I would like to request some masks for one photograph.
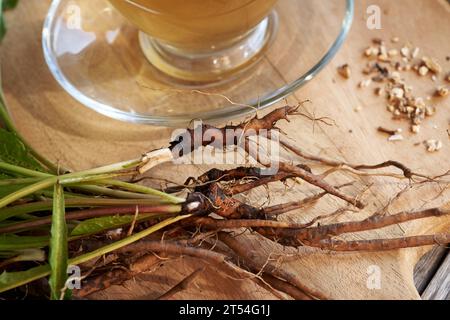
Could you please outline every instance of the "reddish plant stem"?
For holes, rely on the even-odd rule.
[[[137,207],[140,214],[149,213],[166,213],[173,212],[171,205],[167,206],[163,205],[159,206],[143,206],[135,205],[137,206],[115,207],[110,207],[91,209],[79,210],[66,213],[66,221],[77,220],[82,220],[91,218],[108,216],[113,215],[118,215],[135,214]],[[0,228],[0,234],[5,233],[17,232],[26,229],[34,228],[51,224],[52,219],[51,215],[33,220],[20,222],[6,226]]]

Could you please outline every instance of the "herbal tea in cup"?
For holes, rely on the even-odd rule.
[[[247,67],[255,61],[270,41],[276,27],[276,16],[272,10],[277,0],[124,0],[109,0],[118,11],[141,30],[140,37],[140,43],[146,57],[156,68],[173,77],[192,82],[211,82],[221,80]]]

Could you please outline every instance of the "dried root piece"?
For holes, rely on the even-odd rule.
[[[437,89],[435,93],[436,96],[442,97],[446,97],[449,93],[449,89],[447,87],[443,86],[442,86],[438,88]]]
[[[350,78],[351,74],[351,70],[349,65],[348,64],[344,64],[344,65],[339,66],[337,70],[338,72],[343,78],[348,79]]]
[[[431,139],[424,141],[425,146],[428,152],[433,153],[431,152],[436,152],[442,149],[443,143],[442,145],[442,141],[434,139]]]
[[[427,235],[388,239],[358,240],[360,241],[346,241],[330,239],[321,240],[320,242],[309,244],[312,246],[334,251],[384,251],[431,245],[445,245],[450,243],[450,233],[445,234]]]
[[[172,161],[188,154],[200,147],[205,146],[212,145],[216,148],[225,149],[230,146],[237,146],[245,142],[246,138],[253,135],[257,135],[263,130],[269,130],[276,129],[276,123],[283,119],[289,121],[288,116],[298,114],[297,112],[301,105],[294,106],[287,106],[279,108],[260,118],[255,117],[238,125],[230,125],[219,128],[206,124],[200,126],[193,129],[188,129],[173,140],[168,147],[154,150],[143,155],[141,159],[142,164],[138,169],[139,174],[143,174],[152,168],[162,163]],[[202,137],[204,131],[207,131],[212,135],[208,141]],[[232,132],[235,134],[231,137],[227,136],[227,132]],[[195,143],[201,141],[200,145]]]
[[[427,57],[423,57],[422,60],[423,64],[430,70],[434,73],[438,74],[442,72],[442,68],[438,61],[435,59]]]
[[[258,134],[263,130],[268,131],[276,129],[276,123],[281,120],[285,120],[289,121],[288,116],[296,114],[301,105],[296,106],[287,106],[279,108],[260,118],[255,117],[246,122],[236,125],[229,125],[219,128],[209,125],[203,124],[199,127],[192,129],[188,129],[182,134],[178,136],[175,140],[170,143],[169,149],[176,153],[173,157],[180,157],[186,154],[194,151],[198,147],[211,145],[211,141],[214,141],[214,147],[224,149],[230,146],[237,146],[247,137]],[[210,130],[212,136],[211,140],[207,141],[201,137],[196,137],[196,133],[202,133],[208,130]],[[227,131],[236,133],[232,139],[227,139]],[[193,141],[202,141],[201,145],[195,145]]]
[[[196,278],[199,274],[205,270],[205,268],[199,268],[185,278],[165,293],[158,297],[156,300],[167,300],[169,299],[176,294],[187,289],[190,285]]]
[[[315,227],[298,229],[266,228],[257,228],[256,231],[263,235],[284,245],[297,247],[305,245],[314,247],[321,246],[323,240],[327,240],[332,237],[347,233],[352,233],[382,228],[393,225],[413,220],[431,217],[437,217],[450,215],[450,210],[439,208],[433,208],[415,212],[403,212],[392,215],[385,215],[377,214],[361,221],[353,221],[328,225],[324,225]],[[370,243],[375,243],[379,240],[382,244],[385,239],[377,239]],[[413,242],[397,242],[402,244],[416,243],[411,240]],[[444,238],[441,237],[442,243],[447,243]],[[392,247],[385,247],[388,248],[397,249],[393,244]],[[373,248],[377,248],[375,244]]]

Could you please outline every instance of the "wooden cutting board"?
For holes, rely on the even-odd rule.
[[[409,135],[407,123],[392,121],[383,101],[374,95],[371,89],[357,89],[363,63],[361,52],[375,36],[388,40],[396,35],[404,42],[409,41],[440,61],[446,72],[450,71],[450,62],[445,60],[450,53],[450,6],[445,0],[387,1],[356,1],[355,19],[349,38],[333,62],[315,79],[288,100],[294,104],[297,100],[312,99],[312,104],[307,108],[318,116],[326,116],[334,119],[337,125],[329,127],[300,118],[282,124],[282,129],[304,149],[310,152],[357,163],[377,163],[390,159],[399,160],[415,170],[433,175],[444,172],[450,168],[450,141],[446,131],[450,122],[450,102],[448,98],[439,102],[437,115],[424,125],[419,136]],[[61,89],[52,77],[44,61],[41,48],[41,28],[50,0],[21,0],[18,9],[7,14],[9,32],[2,46],[2,75],[7,101],[17,127],[31,145],[50,159],[76,170],[136,157],[145,151],[166,145],[171,132],[169,129],[122,123],[102,116],[80,105]],[[378,253],[344,253],[334,254],[312,249],[286,250],[255,237],[241,236],[242,245],[255,256],[277,258],[281,267],[294,273],[305,283],[333,299],[415,299],[419,297],[413,283],[413,266],[428,248],[412,249]],[[195,259],[180,258],[167,261],[151,272],[121,286],[115,286],[91,298],[117,298],[126,299],[158,296],[204,263]],[[250,279],[234,280],[212,267],[208,267],[191,288],[178,294],[173,298],[220,299],[265,299],[276,298],[273,294],[258,286]],[[450,227],[450,218],[433,218],[351,236],[351,238],[390,237],[448,231]],[[392,206],[391,212],[437,205],[450,201],[450,189],[440,193],[437,185],[409,192]],[[370,205],[362,212],[342,216],[338,220],[361,219],[389,201],[390,197],[401,189],[401,185],[366,179],[365,183],[372,185],[363,198]],[[181,182],[189,175],[196,175],[207,168],[206,166],[183,166],[163,165],[152,172],[152,176],[165,178]],[[306,186],[294,187],[290,183],[288,193],[282,185],[272,185],[270,200],[274,203],[297,199],[313,192]],[[303,222],[320,213],[329,212],[336,207],[336,199],[327,197],[305,212],[294,212],[285,218]],[[378,4],[382,10],[382,29],[370,31],[366,26],[366,8],[371,4]],[[406,139],[398,143],[387,142],[386,137],[376,132],[378,125],[404,128]],[[414,144],[430,138],[443,140],[443,150],[432,154],[427,153],[423,146]],[[374,265],[380,269],[381,289],[369,289],[366,284]],[[354,71],[351,80],[344,80],[336,74],[336,67],[344,63],[350,63]],[[249,195],[250,200],[256,201],[268,198],[265,190],[257,190]],[[430,79],[426,86],[432,88],[433,84]]]

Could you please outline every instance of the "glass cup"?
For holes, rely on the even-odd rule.
[[[276,14],[272,9],[277,0],[121,0],[109,0],[115,8],[131,22],[140,29],[139,39],[141,48],[148,61],[162,73],[182,82],[204,84],[227,80],[252,66],[262,54],[271,41],[276,31],[277,21]]]

